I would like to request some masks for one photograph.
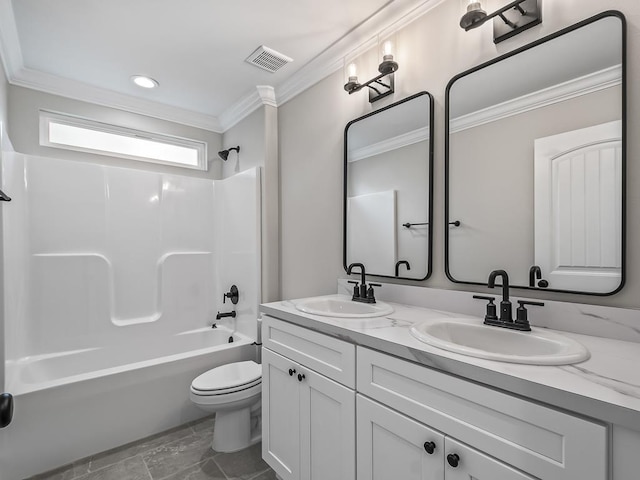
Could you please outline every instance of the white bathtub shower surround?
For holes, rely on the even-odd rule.
[[[253,169],[220,181],[28,156],[11,152],[2,161],[2,186],[12,193],[13,201],[3,217],[5,277],[5,316],[6,390],[15,396],[15,416],[10,427],[0,431],[0,480],[20,479],[175,426],[203,415],[189,400],[188,389],[194,377],[218,365],[255,358],[256,319],[260,293],[260,169]],[[223,305],[222,298],[233,282],[240,289],[237,317],[217,321],[218,329],[211,329],[217,311],[231,310],[229,301]]]
[[[211,325],[218,310],[222,310],[222,295],[233,282],[241,292],[237,319],[222,324],[254,338],[259,298],[259,171],[255,169],[223,181],[216,181],[99,165],[32,157],[10,152],[3,165],[4,186],[11,191],[14,199],[4,218],[4,251],[6,284],[6,358],[9,368],[43,356],[62,357],[68,352],[96,349],[106,352],[126,351],[129,345],[169,344],[176,335]],[[19,378],[9,372],[6,389],[15,394],[21,393]],[[158,358],[158,352],[142,348],[140,361]],[[122,365],[121,355],[114,353],[107,368]],[[83,362],[87,373],[93,371],[92,362]]]
[[[216,243],[219,254],[215,256],[215,281],[216,291],[213,301],[216,311],[226,312],[235,309],[238,315],[235,319],[226,318],[218,322],[227,325],[233,325],[236,330],[257,339],[256,320],[259,315],[258,307],[261,302],[261,181],[259,168],[252,168],[221,181],[215,181],[216,192],[215,217],[221,219],[220,228],[216,228]],[[223,295],[235,284],[239,290],[239,303],[235,306],[228,300],[223,304]]]

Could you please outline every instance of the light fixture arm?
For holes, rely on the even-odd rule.
[[[382,73],[370,80],[364,83],[360,84],[358,83],[354,85],[348,90],[347,90],[350,95],[361,90],[367,87],[374,90],[380,95],[388,93],[393,93],[388,91],[392,88],[391,84],[386,84],[380,81],[382,78],[393,75],[393,71],[389,73]],[[382,92],[373,85],[371,84],[376,84],[382,87],[387,90]]]
[[[469,31],[471,29],[476,28],[491,19],[498,16],[508,25],[512,28],[516,28],[518,26],[508,20],[504,15],[505,12],[511,9],[516,8],[520,12],[523,17],[528,13],[519,5],[527,0],[515,0],[507,5],[484,17],[483,18],[471,23],[469,26],[465,27],[465,31]]]
[[[541,8],[541,4],[542,0],[515,0],[500,8],[494,12],[488,15],[481,7],[481,0],[471,0],[464,15],[460,18],[460,27],[467,31],[477,28],[485,24],[488,20],[493,19],[494,39],[494,43],[498,43],[514,36],[530,28],[542,23]]]

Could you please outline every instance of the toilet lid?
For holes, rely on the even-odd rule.
[[[192,389],[202,391],[216,391],[234,389],[241,387],[245,387],[261,382],[262,366],[252,361],[246,361],[232,363],[220,366],[210,370],[202,374],[192,381]]]

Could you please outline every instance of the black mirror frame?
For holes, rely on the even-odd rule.
[[[429,100],[429,140],[428,169],[429,175],[428,184],[429,192],[428,197],[429,201],[428,218],[429,225],[428,230],[427,273],[423,278],[413,278],[394,276],[380,275],[373,273],[367,273],[367,275],[384,278],[389,278],[413,281],[423,281],[429,278],[432,274],[433,232],[433,189],[434,181],[433,177],[434,155],[434,98],[428,91],[422,91],[357,118],[347,123],[344,132],[344,159],[343,182],[343,267],[346,273],[348,267],[347,262],[347,192],[348,143],[347,138],[348,129],[352,124],[419,97],[426,95]]]
[[[572,25],[552,34],[465,71],[455,76],[448,82],[445,93],[445,192],[444,233],[445,273],[448,279],[454,283],[474,285],[486,285],[486,283],[456,280],[452,275],[449,268],[449,225],[451,221],[449,217],[450,176],[449,167],[450,147],[449,143],[450,119],[450,89],[456,81],[463,77],[556,38],[607,17],[615,17],[621,20],[622,48],[622,107],[621,111],[622,131],[622,164],[621,168],[622,180],[622,203],[621,214],[622,218],[621,233],[621,280],[619,286],[611,292],[586,292],[574,290],[566,290],[515,285],[511,286],[515,288],[536,291],[563,293],[596,296],[611,296],[622,290],[626,281],[626,262],[627,210],[626,206],[627,186],[626,166],[627,152],[627,25],[625,16],[622,12],[615,10],[608,10]]]

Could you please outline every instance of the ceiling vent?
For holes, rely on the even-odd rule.
[[[247,62],[267,71],[274,73],[288,63],[293,61],[293,59],[263,45],[262,45],[253,52],[246,60]]]

